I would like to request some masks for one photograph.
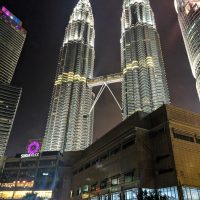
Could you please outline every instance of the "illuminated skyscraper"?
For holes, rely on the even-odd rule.
[[[95,36],[93,15],[91,6],[88,0],[80,0],[74,9],[67,27],[63,44],[61,48],[60,56],[56,78],[53,93],[49,114],[43,145],[43,151],[75,151],[84,149],[90,145],[92,141],[93,123],[93,113],[89,114],[89,112],[93,102],[93,94],[91,89],[87,87],[86,80],[93,77],[94,59],[95,55],[94,48],[94,42]]]
[[[16,17],[8,10],[4,7],[0,10],[0,83],[10,84],[11,81],[14,74],[15,69],[20,55],[22,50],[23,46],[26,36],[26,32],[23,28],[22,26],[22,22]]]
[[[21,93],[21,88],[13,87],[15,86],[10,85],[21,51],[26,37],[26,32],[22,26],[22,22],[16,17],[8,10],[4,6],[0,10],[0,158],[4,155],[12,127],[17,108],[20,99]]]
[[[21,88],[14,87],[10,85],[6,84],[0,84],[0,158],[4,155],[7,145],[10,134],[15,116],[20,98],[21,94]]]
[[[174,0],[175,4],[175,7],[178,14],[179,23],[180,25],[184,41],[189,59],[193,75],[195,77],[196,81],[196,86],[198,94],[200,100],[200,0]]]
[[[159,37],[156,28],[153,11],[150,6],[149,0],[124,0],[123,7],[123,11],[121,21],[121,64],[123,73],[122,90],[123,118],[126,118],[132,114],[137,111],[141,111],[149,113],[155,110],[163,104],[168,104],[170,100],[169,99],[169,95],[164,66]]]

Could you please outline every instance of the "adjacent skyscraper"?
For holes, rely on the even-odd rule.
[[[14,119],[19,101],[21,94],[21,88],[14,87],[10,84],[21,52],[26,36],[26,32],[22,26],[22,22],[16,17],[8,10],[3,6],[0,11],[0,158],[4,155],[9,137]]]
[[[23,46],[26,36],[26,32],[23,28],[22,26],[22,22],[16,17],[8,10],[4,7],[0,10],[0,83],[6,83],[10,84],[11,81],[14,74],[15,69],[20,55],[22,50]]]
[[[60,52],[60,56],[56,78],[54,87],[45,135],[43,146],[43,151],[75,151],[84,149],[90,145],[92,141],[93,127],[93,113],[89,115],[89,112],[93,102],[93,95],[92,90],[87,87],[86,80],[93,77],[94,59],[95,55],[94,48],[95,31],[94,30],[94,22],[92,10],[89,0],[79,0],[71,16],[65,35],[63,45]]]
[[[7,146],[7,143],[9,138],[13,123],[14,119],[17,109],[21,94],[21,88],[14,87],[10,85],[6,84],[0,84],[0,158],[5,155],[4,154]]]
[[[149,113],[161,106],[163,104],[169,103],[169,98],[168,89],[162,55],[159,37],[156,28],[153,11],[151,9],[149,0],[124,0],[123,7],[123,11],[121,21],[121,64],[123,73],[122,92],[123,114],[124,119],[132,114],[137,111],[143,111]]]
[[[198,94],[200,100],[200,0],[174,0],[175,4],[175,7],[178,14],[179,23],[180,25],[184,41],[189,59],[193,75],[195,77],[196,81],[196,86]]]

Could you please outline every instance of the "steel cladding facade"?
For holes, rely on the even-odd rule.
[[[90,115],[89,112],[93,102],[93,96],[92,89],[88,88],[86,81],[89,78],[93,78],[94,58],[95,58],[94,45],[95,33],[93,15],[91,6],[88,0],[80,0],[74,9],[69,22],[65,35],[63,45],[61,48],[57,73],[52,98],[43,146],[43,151],[75,151],[84,149],[92,143],[93,125],[93,111]]]
[[[0,84],[0,156],[4,156],[10,134],[12,126],[16,112],[20,98],[21,94],[21,88],[14,87],[9,85]]]
[[[23,47],[26,36],[26,31],[19,25],[1,10],[0,11],[0,61],[0,82],[2,83],[6,83],[10,84],[11,81],[14,74],[15,69],[20,55]]]
[[[196,82],[196,86],[199,97],[200,99],[200,0],[175,0],[175,7],[178,14],[178,18],[184,41],[187,52],[191,67],[194,78],[195,76]]]
[[[124,0],[123,7],[123,11],[121,21],[121,64],[123,73],[122,90],[123,116],[124,119],[132,114],[137,111],[143,111],[149,113],[156,109],[162,105],[170,102],[163,60],[160,43],[159,36],[157,32],[153,12],[150,6],[149,0]]]
[[[4,6],[0,10],[0,157],[4,156],[4,155],[10,134],[13,123],[21,94],[21,88],[10,85],[20,54],[21,53],[26,36],[26,31],[22,26],[22,22],[16,17],[8,10]]]

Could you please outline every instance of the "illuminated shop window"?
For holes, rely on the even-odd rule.
[[[0,199],[11,199],[13,195],[13,191],[0,191]]]
[[[114,193],[112,194],[111,195],[111,200],[120,200],[120,193]]]
[[[200,198],[200,188],[196,188],[186,187],[182,187],[183,192],[184,196],[184,199],[189,200],[199,200]]]
[[[158,190],[161,194],[161,195],[165,196],[164,195],[170,199],[174,200],[178,200],[178,192],[176,187],[170,187],[166,188],[163,188]]]
[[[128,190],[124,192],[125,196],[125,200],[137,200],[137,189],[133,190]]]
[[[109,200],[109,197],[107,193],[106,195],[104,195],[100,196],[100,200]]]
[[[13,199],[20,199],[26,196],[28,194],[33,192],[31,191],[16,191],[15,190]]]
[[[84,199],[88,199],[90,195],[88,194],[90,193],[85,193],[81,195],[81,198]]]
[[[91,200],[98,200],[98,198],[96,197],[92,197]]]
[[[48,198],[52,198],[52,191],[34,191],[35,194],[37,194],[37,197],[45,198],[50,199]]]

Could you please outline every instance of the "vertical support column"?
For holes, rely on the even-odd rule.
[[[183,189],[182,191],[182,186],[179,182],[177,187],[178,195],[179,200],[184,200]]]

